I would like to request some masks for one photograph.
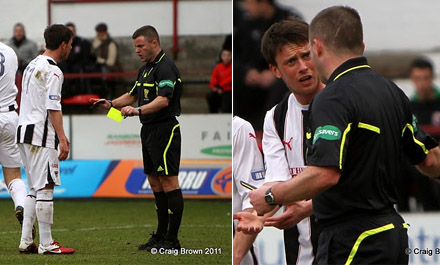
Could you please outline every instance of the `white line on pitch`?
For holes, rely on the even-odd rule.
[[[130,225],[126,225],[128,226],[124,226],[104,227],[94,227],[88,228],[70,229],[66,229],[62,228],[58,229],[52,229],[52,232],[58,232],[77,231],[84,231],[105,230],[113,230],[124,229],[143,228],[156,227],[156,225],[148,225],[140,226]],[[191,227],[210,228],[222,228],[231,227],[231,225],[221,225],[217,224],[215,225],[181,225],[181,227]],[[19,233],[22,232],[18,230],[16,231],[6,231],[0,232],[0,234],[6,234],[11,233],[11,234],[15,233]]]

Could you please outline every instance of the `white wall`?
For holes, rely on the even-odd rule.
[[[43,43],[43,33],[48,22],[47,13],[47,0],[2,0],[0,7],[0,40],[8,39],[12,37],[13,27],[18,21],[24,24],[28,38],[35,40],[39,45]]]
[[[78,35],[89,38],[95,37],[94,27],[101,22],[107,22],[111,36],[129,36],[139,27],[148,24],[155,26],[161,36],[172,36],[172,1],[132,1],[120,2],[84,3],[60,3],[52,4],[52,23],[63,23],[72,22],[76,24]],[[230,0],[197,1],[178,1],[178,35],[220,35],[232,33],[232,4]],[[43,32],[48,23],[47,0],[2,0],[0,8],[0,40],[9,39],[12,35],[13,25],[17,22],[22,22],[25,26],[28,38],[36,40],[39,44],[43,44]]]
[[[315,15],[324,8],[336,5],[348,5],[358,10],[364,25],[364,35],[367,51],[388,50],[422,50],[431,49],[435,47],[440,47],[440,33],[437,29],[440,24],[440,1],[434,0],[405,1],[397,0],[375,0],[361,1],[339,0],[277,0],[285,6],[293,6],[302,13],[308,23]]]

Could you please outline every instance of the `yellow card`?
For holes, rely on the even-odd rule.
[[[112,107],[111,107],[108,112],[107,114],[107,118],[108,117],[113,120],[117,122],[122,122],[120,121],[124,118],[123,117],[121,113],[122,112],[117,109]]]

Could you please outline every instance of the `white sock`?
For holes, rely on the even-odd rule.
[[[50,245],[53,241],[51,231],[51,226],[53,223],[53,190],[42,190],[38,191],[37,190],[36,212],[39,228],[40,244],[46,247]]]
[[[24,207],[25,200],[27,191],[24,183],[22,179],[18,178],[14,179],[9,183],[8,188],[10,194],[14,203],[14,210],[17,206],[21,206]]]
[[[23,222],[21,239],[25,241],[26,242],[33,242],[32,235],[32,228],[34,224],[36,216],[36,195],[35,190],[31,189],[29,193],[26,197],[24,203],[24,217]]]

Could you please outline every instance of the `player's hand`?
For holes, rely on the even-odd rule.
[[[264,218],[260,217],[255,214],[248,212],[238,212],[233,215],[233,219],[239,220],[237,227],[237,231],[240,231],[246,234],[258,233],[262,231],[264,226],[263,224],[264,222]]]
[[[70,143],[68,139],[66,138],[62,139],[60,139],[59,146],[59,154],[58,159],[59,161],[63,161],[67,159],[69,153],[70,147]]]
[[[89,99],[89,102],[93,104],[92,107],[98,106],[98,105],[103,108],[105,109],[109,109],[111,107],[111,103],[106,99],[102,98],[98,99],[94,98],[90,98],[92,99]]]
[[[266,203],[265,198],[265,193],[267,189],[266,187],[261,187],[255,190],[251,191],[250,191],[249,195],[251,204],[252,204],[254,209],[255,209],[259,216],[261,216],[268,212],[269,212],[276,206],[274,205],[270,205]]]
[[[312,214],[312,201],[310,200],[308,201],[303,201],[295,202],[291,204],[287,205],[285,211],[281,214],[276,216],[268,217],[263,225],[267,226],[273,226],[279,229],[286,229],[292,227],[297,224],[305,218]]]
[[[121,115],[124,116],[132,116],[139,115],[139,111],[135,108],[131,106],[126,106],[121,109]]]

